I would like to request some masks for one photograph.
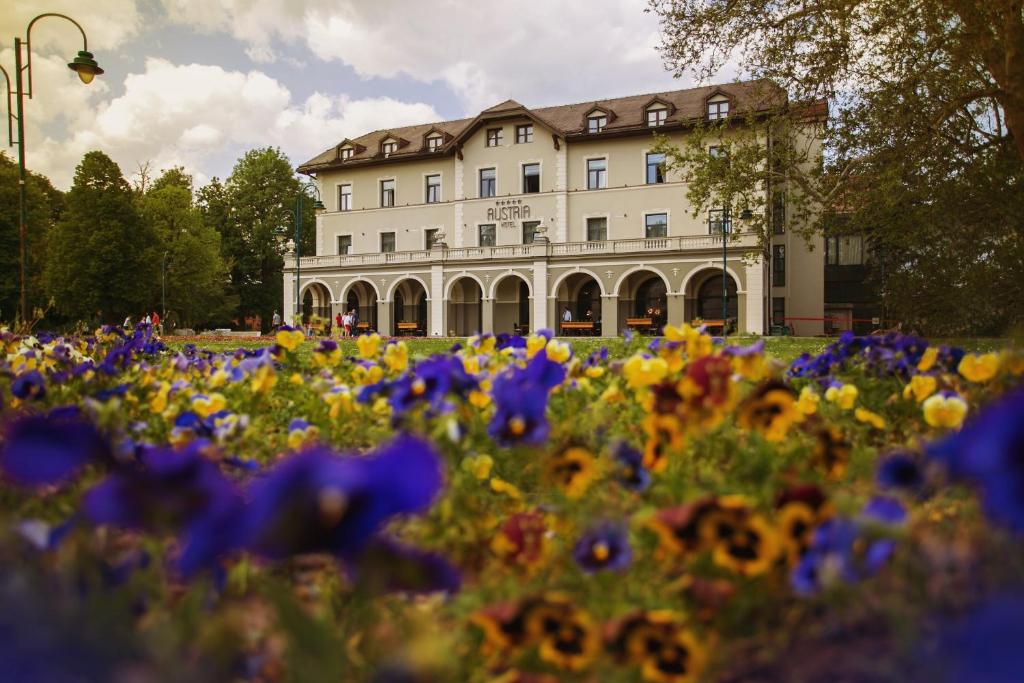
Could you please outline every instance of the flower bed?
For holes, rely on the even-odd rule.
[[[87,338],[3,337],[0,520],[12,532],[0,535],[0,632],[20,634],[0,644],[0,659],[23,680],[59,680],[70,671],[103,681],[131,672],[142,680],[286,680],[563,681],[830,680],[837,669],[853,680],[931,680],[940,674],[973,673],[1017,666],[1020,653],[996,660],[955,644],[1022,626],[1013,593],[1024,579],[1024,556],[1014,535],[1024,529],[1024,355],[1015,350],[973,355],[906,336],[844,337],[817,356],[805,356],[788,366],[765,355],[762,344],[731,346],[684,325],[655,340],[629,342],[618,359],[599,349],[583,357],[549,335],[475,337],[430,357],[412,357],[405,342],[363,335],[351,357],[330,339],[301,356],[302,331],[283,329],[271,347],[207,353],[190,344],[171,352],[143,326],[132,334],[108,327]]]

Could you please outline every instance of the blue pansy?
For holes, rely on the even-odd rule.
[[[607,570],[614,571],[622,571],[628,567],[632,558],[632,552],[628,539],[628,532],[622,524],[604,522],[586,531],[574,547],[573,557],[583,571],[589,573]]]
[[[253,552],[272,559],[307,553],[330,553],[344,557],[356,556],[385,522],[394,515],[421,512],[427,508],[440,488],[442,480],[440,458],[429,443],[411,436],[402,436],[367,456],[341,456],[325,448],[312,448],[283,461],[254,483],[249,492],[250,503],[244,522],[247,545]]]
[[[893,453],[880,460],[878,464],[876,480],[881,488],[901,490],[909,492],[917,492],[924,486],[924,474],[916,458],[909,454],[903,453]]]
[[[11,385],[11,391],[14,396],[23,400],[35,400],[45,398],[46,390],[46,386],[44,377],[38,370],[32,370],[16,376]]]
[[[75,418],[64,418],[34,415],[23,418],[9,425],[0,454],[0,468],[8,479],[21,486],[34,486],[57,483],[68,479],[87,463],[110,460],[110,445],[91,423]]]
[[[620,440],[613,448],[613,456],[620,466],[618,480],[626,487],[635,491],[643,491],[651,484],[651,474],[643,465],[643,455],[639,450]]]
[[[497,377],[492,388],[492,396],[496,409],[488,427],[489,435],[503,445],[521,444],[541,444],[546,439],[549,429],[546,412],[550,389],[561,384],[565,377],[565,367],[547,359],[545,352],[540,352],[523,368],[513,367]]]

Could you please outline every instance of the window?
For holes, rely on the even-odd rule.
[[[599,133],[607,126],[607,116],[603,114],[596,114],[588,117],[588,122],[587,133]]]
[[[426,203],[437,203],[441,201],[441,175],[436,174],[426,176]]]
[[[395,205],[395,180],[393,179],[380,181],[380,207],[391,207]]]
[[[533,140],[533,124],[516,125],[516,143],[519,144],[531,143]]]
[[[785,245],[774,245],[773,249],[772,276],[773,286],[783,286],[786,284],[785,261]]]
[[[607,187],[607,162],[603,157],[598,159],[591,159],[587,160],[587,170],[588,174],[587,185],[587,189],[598,189]]]
[[[648,153],[646,156],[646,180],[647,184],[657,184],[665,182],[664,167],[666,156],[664,153]]]
[[[777,235],[785,234],[785,193],[778,191],[772,195],[772,225],[773,233]]]
[[[729,152],[728,147],[716,145],[714,146],[709,146],[708,150],[709,156],[713,159],[723,159],[728,160],[729,156]]]
[[[394,153],[397,149],[397,143],[392,141],[382,143],[381,149],[383,156],[387,157]]]
[[[433,152],[440,150],[444,139],[440,136],[432,136],[427,138],[427,143],[428,151]]]
[[[707,114],[709,120],[714,120],[725,119],[729,113],[729,101],[724,99],[717,101],[709,101],[707,105]]]
[[[479,173],[480,177],[480,197],[494,197],[496,194],[496,170],[493,168],[481,169]]]
[[[586,222],[587,230],[587,241],[603,241],[607,239],[607,217],[596,217],[594,218],[588,218]]]
[[[487,130],[486,141],[486,147],[499,147],[502,143],[502,128],[493,128]]]
[[[340,158],[344,160],[350,159],[354,153],[354,149],[349,147],[341,149]]]
[[[396,232],[385,232],[380,234],[381,249],[381,253],[392,252],[396,250]]]
[[[434,243],[438,231],[437,227],[433,229],[426,229],[424,234],[425,244],[425,249],[431,249]]]
[[[771,323],[774,325],[785,325],[785,297],[773,297],[772,302]]]
[[[647,125],[650,127],[655,127],[663,125],[667,119],[668,110],[664,108],[660,108],[656,109],[649,109],[647,112]]]
[[[540,163],[523,164],[523,182],[522,193],[540,193]]]
[[[352,235],[342,235],[337,237],[338,254],[343,255],[351,253],[352,245]]]
[[[652,238],[662,238],[667,237],[667,214],[663,213],[649,214],[645,215],[645,237],[649,239]]]
[[[351,184],[339,185],[338,204],[338,211],[350,211],[352,208],[352,188]]]
[[[523,244],[530,244],[534,242],[537,235],[537,232],[540,225],[540,221],[525,221],[523,224]]]
[[[863,239],[861,235],[830,236],[826,240],[826,265],[862,265],[864,261]]]
[[[716,235],[716,234],[731,233],[731,218],[727,209],[721,208],[709,210],[708,215],[709,234]]]
[[[478,246],[496,246],[496,235],[495,224],[484,224],[479,226],[479,231]]]

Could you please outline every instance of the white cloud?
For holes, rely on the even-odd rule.
[[[278,145],[297,164],[342,139],[373,129],[439,119],[437,112],[429,105],[379,98],[352,100],[346,97],[315,93],[303,102],[294,102],[287,87],[259,71],[239,72],[208,65],[177,65],[162,59],[148,59],[143,72],[127,76],[123,94],[106,101],[95,95],[89,106],[77,106],[66,127],[73,132],[67,140],[49,137],[37,126],[27,132],[29,165],[50,177],[58,187],[69,186],[74,167],[85,152],[99,148],[116,160],[128,176],[143,162],[151,160],[154,170],[181,164],[204,182],[212,171],[224,172],[245,148],[264,145]]]
[[[24,38],[28,23],[35,17],[43,13],[58,13],[68,15],[82,25],[86,33],[91,51],[95,53],[120,46],[139,32],[141,20],[135,0],[90,0],[86,3],[79,0],[47,0],[44,4],[37,0],[4,0],[3,9],[0,13],[0,36],[5,46],[9,46],[8,40],[17,35]],[[31,38],[34,50],[58,51],[70,61],[82,47],[81,35],[71,23],[59,18],[44,18],[34,25]]]
[[[274,59],[273,41],[303,41],[319,59],[344,61],[364,78],[392,78],[403,74],[425,83],[442,82],[455,92],[468,115],[510,97],[537,106],[681,87],[664,69],[655,47],[659,41],[657,17],[644,12],[643,0],[517,0],[513,2],[489,0],[436,0],[432,2],[400,0],[333,0],[327,3],[310,0],[204,0],[197,11],[186,10],[195,4],[193,0],[162,0],[172,20],[204,30],[221,30],[246,43],[253,60]]]

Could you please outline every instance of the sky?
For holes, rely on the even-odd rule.
[[[81,35],[67,20],[44,18],[32,30],[34,97],[25,104],[27,166],[49,177],[56,187],[67,190],[82,154],[97,148],[111,156],[130,180],[147,161],[154,172],[181,165],[203,186],[213,176],[226,177],[239,156],[252,147],[279,146],[295,166],[344,139],[383,128],[473,116],[485,108],[510,98],[529,106],[543,106],[694,86],[693,81],[673,79],[656,49],[660,41],[657,17],[645,12],[646,0],[227,0],[4,0],[0,18],[0,64],[14,74],[14,37],[24,36],[28,22],[43,11],[72,15],[86,30],[90,49],[106,72],[86,87],[66,65],[82,47]]]

